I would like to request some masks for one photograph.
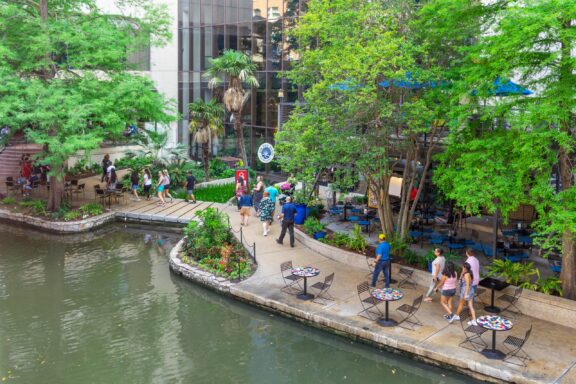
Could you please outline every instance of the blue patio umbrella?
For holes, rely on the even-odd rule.
[[[493,82],[493,88],[489,90],[489,96],[500,96],[523,95],[528,95],[533,94],[533,92],[515,83],[510,80],[504,80],[499,77]],[[475,90],[471,92],[474,97],[479,93]]]
[[[405,79],[397,80],[385,80],[379,83],[379,85],[385,88],[392,86],[399,87],[397,88],[413,89],[430,88],[434,88],[438,86],[446,86],[447,82],[442,81],[436,82],[438,81],[434,81],[418,82],[413,80],[410,72],[406,72]]]

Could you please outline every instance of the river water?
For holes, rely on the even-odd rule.
[[[213,293],[171,274],[167,262],[168,252],[178,239],[177,235],[155,231],[151,228],[113,225],[89,234],[58,236],[0,223],[0,383],[54,384],[79,383],[311,383],[472,383],[471,379],[305,327]]]

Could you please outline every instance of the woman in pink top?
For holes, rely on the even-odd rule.
[[[455,296],[456,291],[457,279],[457,275],[455,271],[455,267],[453,262],[449,261],[446,265],[442,273],[442,276],[438,284],[435,289],[436,293],[442,287],[441,298],[441,304],[447,312],[447,314],[443,316],[446,320],[450,320],[453,316],[452,305],[452,297]]]

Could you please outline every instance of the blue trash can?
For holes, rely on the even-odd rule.
[[[296,208],[296,216],[294,222],[295,224],[302,225],[304,222],[306,218],[306,207],[308,207],[304,204],[295,204]]]

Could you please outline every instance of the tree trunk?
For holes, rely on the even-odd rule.
[[[576,301],[576,240],[574,234],[568,228],[564,230],[562,238],[562,268],[560,278],[562,282],[562,287],[565,297]],[[571,165],[571,160],[569,154],[565,149],[561,148],[559,158],[560,172],[562,183],[562,189],[567,190],[574,187],[572,181],[573,173],[573,169]]]
[[[209,181],[209,142],[207,141],[202,144],[203,156],[204,163],[205,177],[205,181]]]
[[[55,176],[50,176],[50,186],[48,199],[47,204],[47,210],[53,212],[54,212],[60,209],[62,200],[64,196],[64,180],[59,178]]]
[[[235,130],[237,145],[238,150],[243,162],[245,167],[249,166],[248,165],[247,157],[246,152],[243,134],[243,131],[241,119],[241,113],[237,112],[234,114],[235,124]]]

